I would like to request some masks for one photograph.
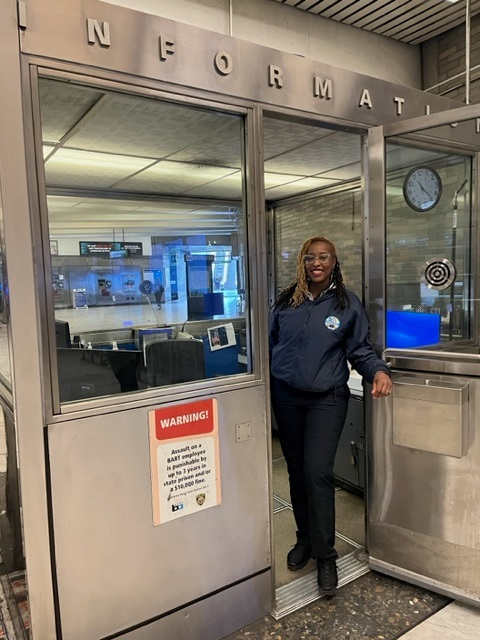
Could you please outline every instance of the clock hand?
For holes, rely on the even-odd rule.
[[[420,182],[421,181],[417,181],[423,192],[431,199],[431,196],[430,195]]]

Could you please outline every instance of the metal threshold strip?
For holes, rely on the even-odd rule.
[[[281,587],[276,590],[276,604],[270,615],[277,621],[287,615],[322,597],[319,592],[317,581],[317,570],[310,574]],[[339,582],[337,587],[342,587],[370,571],[368,564],[368,556],[364,549],[360,549],[354,551],[343,557],[337,560]]]

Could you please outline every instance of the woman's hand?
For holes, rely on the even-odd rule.
[[[385,397],[391,394],[392,390],[392,380],[386,373],[382,371],[377,371],[374,377],[372,393],[373,398]]]

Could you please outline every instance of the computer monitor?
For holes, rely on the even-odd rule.
[[[386,347],[391,348],[403,348],[420,347],[436,345],[440,342],[441,332],[441,315],[436,313],[425,313],[406,311],[393,311],[389,310],[386,315]]]
[[[151,327],[147,328],[139,328],[133,331],[137,349],[143,350],[146,343],[162,340],[169,340],[174,338],[174,331],[172,327]]]
[[[204,313],[207,317],[211,317],[215,315],[224,315],[224,297],[223,293],[208,293],[204,295]]]
[[[66,402],[139,390],[137,373],[142,361],[142,353],[138,350],[76,349],[67,349],[59,347],[57,351],[57,359],[60,402]]]
[[[70,333],[69,324],[67,321],[56,320],[55,323],[56,339],[56,343],[57,347],[67,348],[71,348],[71,337]]]

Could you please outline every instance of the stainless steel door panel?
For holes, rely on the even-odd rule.
[[[162,618],[120,635],[116,638],[137,640],[148,639],[212,639],[223,638],[234,630],[238,630],[245,625],[246,620],[255,620],[260,618],[272,608],[270,599],[271,587],[271,573],[267,572],[235,585],[196,603],[189,605]],[[231,608],[233,603],[237,604],[235,608]]]
[[[398,369],[405,372],[411,372],[412,375],[423,376],[419,372],[430,373],[446,374],[458,376],[470,376],[479,377],[480,373],[479,346],[471,346],[464,353],[440,351],[436,352],[423,350],[409,351],[401,349],[389,349],[384,351],[384,357],[393,369]],[[443,378],[440,380],[447,380]]]
[[[374,568],[381,564],[388,573],[391,566],[424,576],[425,585],[432,588],[434,579],[450,585],[450,594],[462,596],[463,589],[479,595],[479,379],[433,375],[430,379],[444,385],[450,382],[449,390],[469,383],[469,415],[466,452],[461,458],[394,444],[393,432],[393,408],[396,398],[374,403],[374,428],[370,433],[369,538],[370,565]],[[406,376],[406,372],[393,371],[394,387]],[[412,415],[405,417],[405,421],[416,421],[418,429],[425,428]]]
[[[60,617],[63,637],[72,639],[101,638],[139,624],[270,567],[269,507],[265,395],[264,387],[260,386],[218,394],[220,459],[222,504],[154,527],[152,519],[152,502],[147,411],[155,408],[143,408],[48,426],[48,434],[52,495],[53,523]],[[251,437],[244,441],[236,442],[235,424],[248,421],[251,425]],[[270,595],[259,595],[259,601],[264,602]]]
[[[393,444],[419,450],[458,457],[465,456],[468,445],[468,397],[469,384],[465,381],[457,383],[418,376],[393,375],[394,386],[393,391]]]
[[[479,603],[479,549],[458,545],[450,544],[438,538],[423,535],[417,532],[384,523],[376,523],[372,531],[371,543],[376,551],[376,556],[370,555],[370,567],[435,591],[473,603]]]
[[[396,377],[396,385],[393,391],[394,397],[403,398],[455,405],[460,405],[466,403],[469,397],[468,394],[469,385],[466,381],[457,383],[419,376],[401,376]]]
[[[471,144],[456,132],[459,123],[475,132],[479,127],[479,105],[470,105],[453,112],[438,113],[406,122],[371,128],[368,132],[367,173],[368,190],[365,253],[365,293],[373,342],[389,365],[394,379],[393,393],[386,399],[366,402],[368,459],[367,488],[369,566],[373,569],[457,598],[479,602],[479,372],[479,142],[473,134]],[[442,202],[432,201],[421,213],[409,203],[410,171],[426,163],[435,167],[444,182]],[[447,271],[441,276],[439,257]]]

